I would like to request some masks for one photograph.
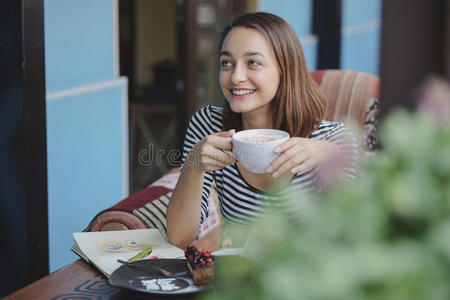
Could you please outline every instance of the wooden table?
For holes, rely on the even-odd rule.
[[[132,300],[137,299],[196,299],[198,295],[184,295],[177,297],[172,296],[168,297],[145,294],[140,294],[129,291],[122,290],[109,285],[105,276],[100,273],[97,269],[80,259],[15,292],[4,298],[6,300],[18,299],[47,300],[66,300],[81,299],[85,300],[128,299]],[[204,238],[196,243],[196,247],[201,250],[206,249],[213,251],[217,250],[220,239],[220,229],[217,227],[209,232]]]
[[[136,299],[196,299],[196,295],[184,295],[181,297],[164,297],[145,294],[140,294],[129,291],[122,290],[111,286],[107,283],[107,279],[92,266],[81,260],[77,260],[71,264],[43,278],[4,298],[5,300],[20,299],[47,300],[90,299],[94,300],[119,299],[128,299],[132,300]]]

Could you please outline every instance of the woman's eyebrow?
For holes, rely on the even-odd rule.
[[[262,53],[254,51],[255,52],[247,52],[243,55],[246,56],[260,56],[264,57],[264,55]]]
[[[247,52],[243,55],[246,57],[254,56],[258,56],[265,57],[262,53],[255,51],[249,51],[251,52]],[[232,57],[232,56],[231,52],[227,51],[221,51],[220,54],[220,56],[227,56]]]

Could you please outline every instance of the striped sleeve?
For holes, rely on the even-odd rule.
[[[188,126],[185,138],[183,147],[182,164],[181,168],[183,168],[187,155],[191,150],[193,146],[207,136],[218,132],[211,115],[211,106],[205,106],[196,112],[192,117]],[[201,210],[201,214],[200,225],[205,221],[209,214],[208,199],[210,197],[210,193],[213,180],[213,176],[211,172],[206,172],[204,177],[202,193]],[[198,155],[194,155],[193,158],[195,160],[199,158]]]
[[[358,142],[356,137],[348,127],[342,123],[338,122],[331,122],[335,125],[330,127],[324,139],[335,143],[339,146],[344,155],[345,165],[344,165],[346,177],[349,180],[353,180],[356,178],[357,170],[357,163],[359,150],[358,147]]]

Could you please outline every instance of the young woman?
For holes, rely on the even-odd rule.
[[[347,178],[355,178],[356,140],[342,123],[323,121],[326,106],[325,101],[312,79],[307,68],[301,45],[292,27],[280,17],[267,13],[249,13],[238,17],[223,30],[220,46],[220,85],[227,102],[224,108],[209,106],[201,108],[192,118],[187,131],[184,144],[182,172],[169,204],[167,214],[168,239],[171,243],[183,249],[196,238],[199,226],[208,215],[208,199],[213,181],[216,185],[221,213],[226,221],[243,225],[247,225],[263,214],[269,206],[279,206],[289,214],[289,204],[285,200],[288,194],[310,192],[316,188],[319,167],[332,158],[339,155],[348,158],[346,172]],[[257,128],[272,128],[287,131],[292,137],[277,148],[278,157],[269,167],[266,174],[256,174],[248,172],[232,157],[221,150],[231,150],[232,146],[228,138],[236,131]],[[264,193],[269,187],[276,185],[284,187],[273,194]]]

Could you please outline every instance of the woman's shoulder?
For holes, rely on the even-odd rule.
[[[345,125],[344,123],[338,121],[322,120],[322,121],[319,126],[318,129],[325,128],[333,128],[342,126],[346,126]]]
[[[202,124],[209,127],[215,131],[221,131],[222,127],[222,121],[223,109],[224,108],[211,105],[206,105],[198,109],[192,118],[191,123]]]
[[[334,132],[341,130],[341,129],[346,130],[348,129],[344,123],[336,121],[322,120],[318,127],[310,136],[310,138],[322,138]]]
[[[221,107],[210,105],[204,105],[206,106],[202,106],[198,111],[204,112],[208,114],[209,115],[213,114],[220,115],[220,117],[223,113],[223,107]]]
[[[198,114],[203,115],[211,116],[211,114],[222,115],[223,113],[223,108],[221,107],[210,105],[204,105],[197,110],[195,114],[198,115]]]

